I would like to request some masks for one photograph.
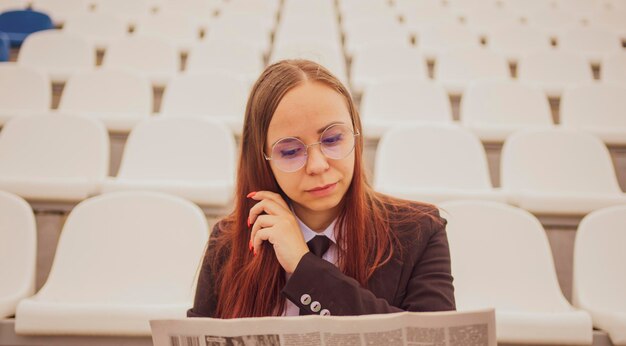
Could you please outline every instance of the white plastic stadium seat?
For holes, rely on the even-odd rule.
[[[150,335],[149,320],[183,318],[193,299],[194,277],[208,237],[208,228],[204,214],[197,206],[181,198],[155,192],[120,192],[98,196],[82,202],[72,210],[63,227],[48,280],[35,296],[21,301],[17,308],[15,328],[17,334],[43,335],[116,335],[139,336]]]
[[[163,38],[174,44],[181,53],[188,53],[191,48],[196,44],[200,42],[200,25],[192,20],[187,16],[180,14],[167,14],[159,13],[143,17],[138,20],[135,30],[136,35],[154,36]]]
[[[507,192],[511,202],[533,213],[555,215],[584,215],[596,209],[619,204],[626,204],[626,195],[620,190],[611,158],[608,150],[601,140],[590,134],[574,130],[560,129],[551,130],[524,130],[511,135],[503,145],[501,160],[501,182],[503,190]]]
[[[247,81],[254,82],[262,72],[264,67],[263,58],[263,53],[251,44],[235,41],[221,41],[215,40],[196,45],[189,53],[186,63],[185,73],[193,74],[204,73],[226,73],[234,76],[238,76]]]
[[[418,40],[418,48],[428,60],[437,60],[441,54],[452,49],[463,48],[472,48],[479,47],[480,42],[479,37],[466,26],[459,23],[439,23],[423,29],[420,34]]]
[[[453,275],[455,279],[455,293],[457,309],[461,311],[492,307],[496,309],[497,337],[498,343],[515,344],[592,345],[592,323],[588,313],[574,308],[567,302],[560,289],[547,236],[540,222],[528,212],[505,204],[486,201],[454,201],[440,204],[443,215],[447,220],[447,234],[449,240]]]
[[[35,217],[32,209],[28,203],[21,198],[8,192],[0,191],[0,274],[2,278],[2,285],[0,285],[0,318],[5,318],[14,315],[18,302],[22,299],[30,296],[35,293],[35,276],[37,249],[37,237]]]
[[[140,121],[150,116],[153,104],[153,91],[149,80],[144,76],[132,71],[120,69],[105,69],[75,74],[67,83],[60,101],[58,110],[62,113],[93,117],[102,121],[110,132],[128,132]]]
[[[129,35],[127,25],[122,21],[113,15],[104,13],[89,12],[78,16],[73,16],[67,20],[63,27],[63,31],[82,36],[95,46],[99,50],[104,51],[113,42],[124,38]]]
[[[427,125],[408,125],[390,130],[384,134],[379,143],[376,155],[375,177],[374,186],[377,191],[399,197],[433,203],[456,199],[481,199],[505,201],[505,197],[499,190],[493,188],[490,179],[485,151],[480,141],[468,130],[454,125],[431,124]]]
[[[356,94],[363,93],[370,86],[379,83],[400,79],[428,80],[427,63],[421,54],[415,49],[411,48],[404,44],[377,44],[362,49],[357,52],[353,58],[351,66],[351,88]]]
[[[608,145],[626,145],[626,103],[626,85],[622,84],[602,83],[575,86],[565,89],[561,101],[561,123],[563,127],[579,129],[596,135]]]
[[[150,14],[152,6],[149,0],[134,0],[130,1],[126,0],[92,0],[95,4],[95,11],[99,13],[104,13],[111,14],[115,16],[131,27],[135,25],[139,19]]]
[[[22,115],[43,113],[49,110],[51,106],[52,89],[50,80],[47,75],[37,69],[18,65],[14,63],[1,63],[0,68],[0,108],[0,126],[13,117]]]
[[[541,10],[530,12],[525,15],[526,21],[529,26],[539,29],[548,33],[551,38],[555,38],[570,30],[582,27],[583,25],[582,19],[576,17],[565,11],[554,8],[545,10]]]
[[[529,52],[535,51],[552,49],[550,38],[548,34],[539,29],[517,24],[513,25],[502,26],[490,33],[487,39],[489,49],[501,55],[505,56],[510,63],[517,63],[523,55]]]
[[[57,26],[62,25],[70,18],[87,13],[89,10],[90,4],[90,0],[32,0],[31,6],[33,10],[43,12],[49,15]]]
[[[168,117],[200,117],[218,120],[228,125],[236,133],[241,133],[242,130],[248,91],[243,81],[235,77],[223,74],[184,74],[176,77],[171,81],[164,93],[161,108],[161,115]]]
[[[0,13],[3,12],[11,10],[22,10],[26,9],[29,5],[30,1],[26,0],[0,0]]]
[[[605,82],[611,82],[626,83],[626,52],[619,52],[605,56],[602,62],[602,67],[600,72],[601,76],[601,80]]]
[[[534,85],[542,89],[550,97],[559,97],[564,88],[576,84],[592,82],[593,78],[592,69],[583,55],[575,52],[568,52],[556,50],[534,52],[522,57],[519,62],[517,74],[520,81],[526,83]]]
[[[622,263],[626,262],[626,254],[623,250],[623,246],[626,242],[626,206],[616,206],[595,211],[586,216],[580,223],[576,235],[574,251],[573,282],[573,300],[575,305],[587,311],[591,314],[594,326],[608,333],[613,345],[626,345],[626,297],[623,293],[626,289],[626,270]]]
[[[94,68],[96,63],[96,51],[95,46],[86,39],[80,36],[60,30],[46,30],[30,34],[26,39],[20,49],[17,60],[18,64],[38,68],[46,72],[49,76],[52,82],[59,83],[66,82],[73,73],[90,70]]]
[[[559,37],[559,49],[574,51],[583,54],[592,65],[599,65],[602,59],[605,55],[623,50],[621,40],[617,34],[607,31],[587,27],[569,30]]]
[[[154,86],[159,87],[164,87],[178,72],[180,68],[180,57],[174,44],[163,38],[152,37],[148,36],[130,36],[121,40],[111,43],[103,59],[103,66],[110,68],[125,68],[132,69],[148,77]]]
[[[409,79],[400,79],[396,80],[378,83],[369,87],[362,97],[360,105],[360,112],[364,129],[364,134],[369,138],[379,138],[383,133],[392,128],[404,126],[408,123],[452,123],[453,119],[449,97],[445,89],[440,85],[430,81],[424,81]]]
[[[484,80],[510,80],[509,66],[505,58],[487,49],[478,47],[473,48],[463,48],[448,51],[439,55],[435,68],[434,76],[436,80],[444,85],[444,86],[451,95],[460,95],[464,92],[468,85],[475,81]]]
[[[11,192],[30,200],[61,201],[73,202],[82,200],[99,192],[100,186],[109,171],[109,139],[107,131],[101,123],[93,119],[59,114],[60,115],[41,115],[17,117],[7,122],[0,133],[0,189]]]
[[[108,179],[103,186],[103,192],[126,190],[149,190],[165,192],[185,198],[201,205],[225,206],[232,200],[235,172],[236,148],[232,132],[222,124],[204,119],[164,118],[152,118],[137,125],[129,135],[125,148],[119,172],[116,177]]]
[[[460,116],[462,124],[476,133],[481,140],[487,142],[503,142],[509,135],[518,130],[528,128],[553,128],[552,116],[549,102],[542,90],[514,81],[479,81],[471,84],[465,92],[461,101],[461,107]]]
[[[390,16],[389,19],[379,19],[376,17],[366,18],[362,18],[349,23],[350,27],[348,29],[344,24],[344,46],[348,55],[353,56],[359,50],[372,45],[383,43],[389,44],[394,43],[399,45],[403,44],[410,47],[410,36],[407,29],[393,17]]]

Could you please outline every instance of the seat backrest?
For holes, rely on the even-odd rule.
[[[568,193],[610,194],[621,193],[617,180],[611,158],[608,150],[601,140],[590,134],[574,130],[558,129],[549,129],[545,130],[524,130],[513,134],[505,142],[502,149],[501,162],[501,183],[503,188],[512,191],[522,191]]]
[[[31,207],[25,200],[8,192],[0,191],[0,277],[2,277],[2,285],[0,285],[0,300],[9,297],[18,299],[33,294],[35,290],[35,276],[37,249],[37,238],[35,217]],[[0,319],[15,314],[15,306],[6,307],[0,303]]]
[[[600,29],[589,27],[574,28],[569,30],[559,37],[559,48],[580,52],[598,52],[602,53],[619,52],[622,48],[620,36],[614,33]]]
[[[605,311],[617,311],[622,312],[626,310],[626,300],[623,295],[626,290],[626,267],[622,264],[626,263],[626,253],[623,249],[626,239],[626,204],[597,210],[587,215],[580,223],[577,230],[574,251],[573,284],[573,302],[580,307],[591,307]]]
[[[150,14],[152,6],[149,0],[135,0],[131,1],[123,0],[94,0],[96,13],[106,13],[114,15],[125,22],[129,25],[134,25],[137,19]]]
[[[208,226],[203,213],[197,206],[181,198],[154,192],[117,192],[102,195],[83,201],[72,210],[64,225],[48,279],[38,294],[38,299],[82,303],[125,304],[171,304],[191,302],[194,276],[208,237]]]
[[[178,52],[174,45],[170,42],[164,39],[151,36],[130,36],[111,43],[107,50],[103,60],[103,66],[113,68],[129,68],[146,73],[175,73],[179,70],[180,60]]]
[[[613,84],[607,83],[580,85],[570,87],[565,89],[561,99],[560,109],[562,126],[573,127],[620,129],[626,130],[626,91],[626,86],[619,84]]]
[[[64,31],[84,36],[91,40],[97,41],[100,40],[112,40],[121,39],[128,35],[128,30],[126,24],[111,14],[91,12],[69,18],[63,26]]]
[[[379,143],[376,155],[375,182],[376,187],[392,184],[397,186],[433,188],[453,188],[492,189],[485,151],[479,139],[467,129],[452,125],[429,124],[427,125],[409,125],[393,129],[385,133]]]
[[[455,294],[457,309],[472,309],[490,307],[507,310],[519,310],[532,312],[549,311],[566,311],[571,309],[560,289],[547,236],[540,222],[532,215],[524,210],[504,204],[490,201],[454,201],[439,204],[444,216],[448,222],[446,229],[449,242],[453,275],[455,280]]]
[[[54,28],[51,17],[46,14],[41,12],[30,10],[12,10],[0,13],[0,31],[7,32],[28,34],[43,30],[46,30]]]
[[[17,60],[19,64],[27,65],[44,68],[70,68],[78,70],[83,69],[89,69],[95,66],[96,62],[96,51],[94,45],[81,36],[59,30],[46,30],[30,34],[24,42],[20,50]]]
[[[355,78],[361,75],[375,79],[371,82],[380,82],[385,80],[402,78],[419,79],[424,80],[428,79],[428,68],[424,57],[416,50],[404,44],[394,43],[377,43],[355,51],[351,68],[352,73],[351,78]]]
[[[137,179],[173,179],[177,180],[203,182],[215,180],[234,182],[236,154],[236,147],[232,133],[222,124],[204,119],[180,118],[166,118],[160,117],[142,121],[133,129],[128,138],[118,176],[122,178]]]
[[[521,57],[518,66],[518,80],[525,82],[542,82],[566,84],[587,83],[593,80],[592,70],[586,59],[581,55],[577,53],[555,50],[548,50],[546,51],[537,51]]]
[[[602,67],[600,71],[602,81],[609,82],[613,82],[626,83],[626,52],[620,52],[612,54],[606,55],[602,63]]]
[[[0,13],[5,12],[12,10],[22,10],[26,9],[29,5],[29,1],[27,0],[3,0],[0,4]]]
[[[96,180],[103,180],[108,173],[109,163],[109,139],[108,134],[103,124],[95,120],[83,117],[56,114],[50,115],[21,116],[12,119],[7,122],[0,133],[0,176],[9,177],[81,178]]]
[[[58,110],[69,113],[76,112],[96,112],[133,113],[147,115],[152,111],[153,91],[150,82],[146,77],[128,70],[106,69],[77,73],[70,78],[65,86]]]
[[[0,95],[0,112],[23,111],[44,112],[51,108],[51,104],[52,88],[50,80],[47,75],[36,69],[11,63],[0,64]]]
[[[233,40],[215,40],[197,45],[189,52],[186,64],[185,73],[207,73],[224,72],[232,74],[248,74],[258,78],[264,67],[262,52],[252,45],[246,43]]]
[[[418,48],[426,50],[430,50],[434,51],[438,54],[449,49],[471,47],[479,47],[479,40],[477,36],[471,32],[469,28],[459,23],[450,24],[448,23],[443,23],[441,24],[435,24],[430,27],[423,29],[419,37],[418,44]]]
[[[510,75],[508,63],[504,57],[487,49],[479,47],[466,48],[454,49],[439,55],[435,68],[435,79],[444,81],[449,80],[460,80],[467,81],[483,79],[509,79]]]
[[[467,88],[461,101],[461,120],[463,124],[471,126],[479,125],[496,125],[531,126],[537,125],[542,126],[553,125],[550,105],[548,99],[542,91],[536,88],[513,81],[476,81]]]
[[[184,39],[189,40],[199,40],[200,36],[200,31],[198,26],[186,16],[178,14],[157,14],[142,17],[137,23],[135,32],[139,35],[153,35],[166,38],[170,40]]]
[[[32,8],[47,14],[51,16],[54,22],[59,23],[63,23],[70,17],[86,13],[90,10],[91,1],[87,0],[65,0],[61,1],[55,0],[32,0]]]
[[[248,90],[240,79],[224,74],[182,74],[173,78],[164,92],[161,109],[161,113],[168,116],[210,116],[229,117],[236,119],[243,119],[245,111]]]
[[[519,58],[524,53],[531,51],[544,50],[552,49],[549,35],[545,32],[539,29],[517,24],[501,26],[497,29],[491,31],[488,38],[488,47],[494,51],[508,56],[515,55]]]
[[[441,85],[428,81],[422,81],[411,79],[404,79],[377,83],[368,87],[363,94],[360,107],[361,118],[366,121],[374,119],[397,121],[452,122],[452,110],[447,92]]]

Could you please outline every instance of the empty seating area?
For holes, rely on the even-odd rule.
[[[122,338],[131,344],[149,344],[149,319],[183,317],[193,298],[194,281],[211,225],[232,208],[238,153],[248,93],[265,66],[282,59],[306,58],[323,64],[349,87],[362,119],[366,167],[373,189],[393,196],[437,204],[447,220],[458,310],[496,307],[498,343],[528,345],[626,345],[626,276],[623,246],[626,235],[626,1],[613,0],[0,0],[0,344],[63,344],[68,336],[77,344],[93,342],[89,337]]]

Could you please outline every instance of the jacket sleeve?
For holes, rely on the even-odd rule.
[[[213,268],[215,255],[215,242],[216,236],[219,231],[219,223],[214,226],[214,227],[206,249],[204,257],[201,266],[198,279],[193,307],[187,311],[187,317],[215,317],[217,305],[217,297],[215,283],[215,273]]]
[[[403,277],[381,277],[382,281],[392,283],[384,288],[394,297],[393,302],[379,297],[352,278],[344,274],[334,265],[308,252],[301,260],[283,290],[283,294],[298,307],[312,314],[318,314],[325,309],[332,315],[356,315],[388,313],[406,311],[432,311],[455,310],[454,292],[450,267],[450,257],[447,237],[445,231],[445,218],[441,223],[427,222],[421,223],[427,228],[422,230],[419,241],[402,241],[403,251],[402,261],[388,264],[402,266],[401,271],[387,270],[383,267],[378,269],[390,274]],[[310,296],[310,304],[302,304],[309,301],[302,296]],[[414,230],[411,233],[414,237],[418,232]]]

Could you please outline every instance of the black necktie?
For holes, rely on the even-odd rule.
[[[328,249],[330,246],[331,242],[329,238],[323,235],[318,235],[314,237],[314,238],[307,242],[307,244],[311,252],[317,256],[321,258]]]
[[[306,243],[312,253],[321,258],[331,245],[331,242],[329,238],[323,235],[318,235]],[[311,312],[304,309],[300,309],[300,315],[306,315]]]

